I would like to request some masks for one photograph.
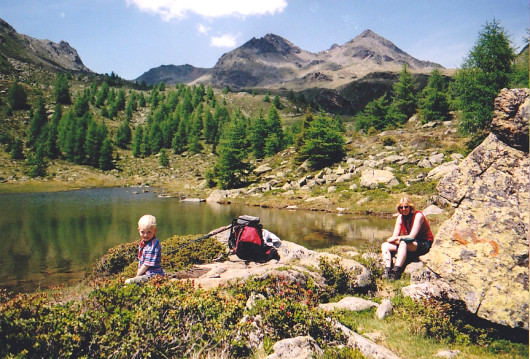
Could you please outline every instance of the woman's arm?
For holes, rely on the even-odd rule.
[[[387,242],[396,242],[400,239],[399,236],[401,232],[401,220],[402,216],[400,215],[399,215],[396,220],[395,226],[394,228],[393,235],[387,239]]]
[[[410,234],[406,237],[416,239],[416,237],[421,229],[424,219],[424,218],[423,214],[419,213],[417,213],[414,219],[413,225]]]

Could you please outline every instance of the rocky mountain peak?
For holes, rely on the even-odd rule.
[[[243,45],[242,45],[240,49],[245,50],[249,50],[253,51],[257,55],[272,55],[287,56],[291,54],[298,54],[302,52],[301,49],[282,37],[274,34],[270,33],[259,39],[253,38]]]
[[[69,70],[85,72],[92,72],[83,63],[76,50],[65,41],[61,41],[58,43],[44,39],[36,39],[27,35],[19,34],[13,27],[0,18],[0,54],[7,59],[12,59],[14,63],[21,63],[34,64],[58,71]]]

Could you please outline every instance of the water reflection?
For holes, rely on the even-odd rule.
[[[280,210],[244,206],[181,202],[173,198],[160,198],[152,190],[145,192],[129,188],[115,189],[94,189],[56,193],[20,194],[0,194],[3,205],[0,211],[0,228],[3,238],[3,244],[0,248],[0,287],[19,292],[31,291],[41,287],[75,283],[84,277],[85,270],[110,248],[121,243],[137,240],[137,220],[143,214],[150,213],[156,216],[159,224],[158,235],[163,240],[175,234],[204,234],[216,228],[229,224],[232,219],[242,214],[259,216],[264,226],[285,240],[291,241],[312,249],[323,248],[339,244],[359,246],[367,242],[378,242],[389,235],[393,227],[393,219],[355,218],[320,212]]]

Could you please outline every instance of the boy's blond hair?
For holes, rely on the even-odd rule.
[[[138,222],[138,227],[140,227],[144,226],[148,228],[154,227],[155,229],[157,225],[156,220],[156,218],[152,215],[148,214],[141,217]]]

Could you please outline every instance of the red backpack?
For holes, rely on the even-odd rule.
[[[264,244],[262,233],[263,226],[259,223],[260,218],[247,215],[243,215],[233,220],[230,234],[228,244],[233,253],[237,255],[240,259],[260,262],[267,261],[272,258],[271,254],[275,249]]]

